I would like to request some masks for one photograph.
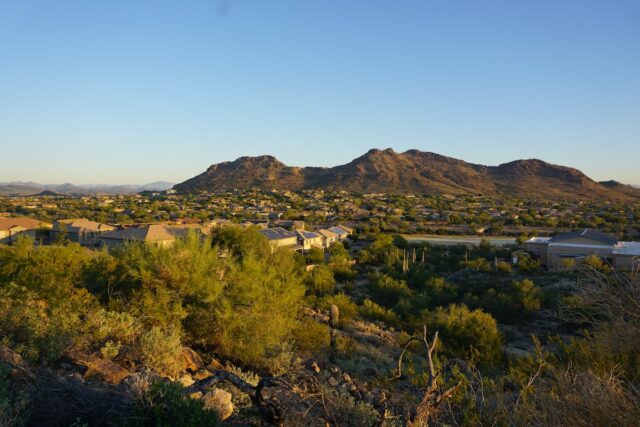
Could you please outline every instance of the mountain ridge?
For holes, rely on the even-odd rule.
[[[234,160],[211,165],[206,171],[172,187],[178,192],[190,192],[257,188],[265,190],[295,190],[310,189],[343,190],[362,193],[372,193],[469,194],[500,195],[531,198],[581,200],[640,200],[640,191],[634,187],[613,181],[598,183],[577,169],[549,163],[539,159],[520,159],[494,166],[476,164],[430,152],[425,152],[413,149],[400,153],[388,148],[383,150],[373,149],[345,164],[331,167],[290,167],[271,155],[244,156]]]
[[[42,184],[31,182],[14,181],[10,182],[0,183],[0,195],[11,196],[22,196],[37,195],[44,192],[50,192],[57,193],[61,195],[84,195],[107,194],[134,194],[143,191],[163,191],[172,188],[173,183],[162,181],[157,181],[141,185],[125,184],[119,185],[115,184],[77,185],[69,183],[57,184]]]

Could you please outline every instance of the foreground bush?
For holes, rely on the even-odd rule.
[[[220,425],[217,415],[213,412],[205,410],[203,407],[202,401],[193,399],[185,395],[179,383],[156,383],[151,385],[150,389],[142,398],[139,403],[137,412],[139,413],[140,424],[144,426],[173,427],[190,427],[194,426],[213,427]]]

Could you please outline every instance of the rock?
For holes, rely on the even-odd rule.
[[[234,410],[234,406],[232,402],[232,395],[228,392],[221,389],[215,388],[203,395],[202,399],[205,409],[211,410],[217,413],[221,421],[224,421],[230,417]]]
[[[332,376],[330,376],[327,381],[329,385],[331,385],[333,387],[337,387],[338,385],[338,381]]]
[[[207,367],[208,369],[219,370],[225,370],[225,366],[222,363],[215,359],[212,359],[212,360]]]
[[[194,384],[195,382],[191,375],[187,374],[183,375],[176,381],[178,382],[184,387],[188,387]]]
[[[352,381],[351,377],[346,373],[343,373],[343,374],[342,378],[344,382],[349,383],[353,382]]]
[[[130,372],[124,368],[108,359],[97,358],[86,362],[87,370],[84,375],[84,380],[96,378],[111,384],[116,385],[120,384],[123,380],[129,376]]]
[[[204,369],[197,372],[193,375],[193,378],[196,380],[202,380],[210,377],[214,375],[209,371],[205,369]]]
[[[316,373],[320,373],[321,369],[315,360],[308,360],[306,364],[305,365],[307,369],[311,371]]]
[[[182,366],[183,370],[188,370],[194,372],[196,372],[204,367],[204,363],[202,359],[199,354],[190,348],[184,347],[181,354],[182,360],[183,365]]]
[[[192,399],[201,399],[203,397],[203,393],[201,391],[197,391],[197,392],[192,393],[188,396]]]

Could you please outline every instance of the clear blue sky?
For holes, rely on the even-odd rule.
[[[640,184],[640,1],[592,0],[387,0],[198,1],[176,0],[0,0],[0,146],[3,158],[0,181],[29,180],[45,183],[141,183],[158,180],[177,182],[201,172],[210,164],[247,155],[272,154],[288,164],[329,166],[344,163],[374,147],[431,151],[481,164],[495,164],[521,158],[535,158],[579,168],[592,177]]]

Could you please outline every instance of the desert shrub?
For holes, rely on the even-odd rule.
[[[536,286],[534,282],[528,279],[525,279],[521,281],[514,281],[512,285],[513,287],[511,294],[512,304],[513,309],[516,310],[532,311],[541,309],[542,299],[542,291]]]
[[[496,265],[496,271],[503,274],[510,274],[512,271],[511,263],[510,265],[508,262],[503,261],[499,261]]]
[[[265,259],[257,259],[251,256],[246,256],[228,272],[227,279],[230,284],[225,290],[220,302],[213,307],[217,321],[216,335],[213,339],[221,353],[242,363],[269,369],[270,365],[269,358],[274,356],[274,351],[283,348],[283,344],[291,340],[292,332],[295,328],[305,290],[291,253],[284,251],[276,251]]]
[[[131,311],[145,320],[147,326],[159,326],[165,328],[176,328],[188,314],[186,307],[189,303],[200,304],[215,304],[223,293],[224,284],[222,279],[226,270],[228,261],[220,257],[218,248],[212,245],[208,239],[202,240],[194,233],[190,233],[185,239],[181,239],[169,248],[152,245],[132,244],[114,253],[121,265],[122,275],[119,286],[126,289],[132,303]]]
[[[345,293],[338,293],[338,294],[322,298],[318,302],[319,306],[328,311],[331,305],[336,305],[339,310],[339,327],[343,327],[358,314],[358,307]]]
[[[151,385],[148,391],[137,404],[137,413],[142,425],[147,426],[169,427],[214,426],[221,425],[215,412],[204,410],[202,401],[190,398],[183,393],[182,386],[178,383],[156,383]]]
[[[12,386],[9,374],[10,368],[0,363],[0,426],[15,427],[26,425],[28,414],[28,400],[26,396],[15,392]]]
[[[528,254],[523,254],[519,257],[517,266],[519,271],[525,273],[538,273],[541,269],[541,261],[538,259],[534,259]]]
[[[464,261],[462,265],[475,271],[480,271],[487,272],[492,271],[492,266],[490,262],[485,258],[478,258],[466,261]]]
[[[324,263],[324,258],[325,258],[323,250],[319,248],[313,247],[307,252],[305,256],[307,264],[320,264]]]
[[[410,295],[411,291],[403,280],[397,280],[385,274],[379,273],[375,273],[370,276],[372,286],[371,287],[371,294],[375,302],[382,305],[390,308],[396,305],[400,299]]]
[[[332,412],[334,422],[338,425],[348,427],[371,426],[376,425],[378,418],[378,413],[372,405],[366,402],[361,401],[357,401],[351,396],[337,395],[330,390],[325,390],[325,396],[327,396],[327,409]]]
[[[392,311],[384,307],[383,307],[368,299],[365,299],[359,311],[361,316],[367,319],[377,321],[381,321],[390,326],[396,326],[399,322],[396,314]]]
[[[585,267],[590,268],[602,273],[607,273],[611,272],[612,268],[607,264],[606,264],[604,260],[595,254],[591,254],[584,259],[582,263]]]
[[[34,362],[38,361],[49,362],[57,359],[67,349],[73,345],[87,308],[92,305],[86,301],[92,300],[84,289],[73,293],[67,302],[58,301],[55,305],[42,298],[35,292],[14,284],[10,284],[0,288],[0,333],[3,343],[9,346],[28,360]]]
[[[492,367],[497,365],[501,358],[501,350],[502,340],[495,319],[489,314],[477,309],[472,311],[463,305],[454,305],[445,308],[439,307],[430,315],[431,319],[430,329],[439,331],[442,338],[442,343],[445,354],[469,360],[475,360],[481,367]]]
[[[138,347],[141,359],[145,365],[160,374],[171,376],[175,376],[180,370],[180,362],[182,347],[179,333],[173,330],[165,331],[158,327],[152,327],[150,330],[142,334],[139,339]]]
[[[215,227],[211,232],[211,238],[213,245],[228,251],[233,256],[242,260],[245,256],[251,256],[261,258],[268,258],[271,252],[271,247],[267,239],[254,229],[246,229],[239,226]]]
[[[293,338],[299,351],[308,352],[312,354],[317,354],[328,349],[329,346],[330,334],[328,325],[321,323],[309,318],[303,318],[296,326],[293,332]]]
[[[70,298],[77,293],[77,288],[83,287],[85,271],[92,257],[91,252],[76,244],[48,246],[33,246],[33,242],[27,238],[20,238],[13,247],[3,247],[0,252],[0,283],[13,283],[36,293],[43,299],[55,306],[59,303],[64,303]]]
[[[99,346],[109,341],[116,343],[129,344],[133,344],[139,335],[141,326],[138,320],[129,313],[123,312],[108,311],[102,308],[98,308],[87,313],[81,326],[81,331],[89,337],[92,342]]]
[[[335,282],[334,275],[330,268],[325,265],[317,265],[313,270],[306,275],[305,280],[305,284],[310,291],[317,295],[321,295],[331,293],[335,286]]]

